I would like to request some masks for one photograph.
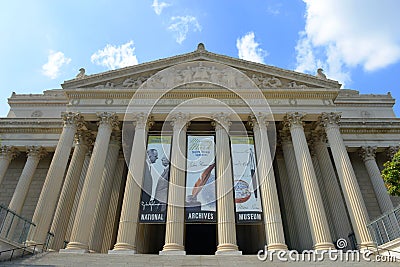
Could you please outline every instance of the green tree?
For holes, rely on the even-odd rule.
[[[400,196],[400,149],[394,156],[392,160],[393,161],[389,161],[384,164],[384,168],[382,171],[382,176],[385,182],[385,184],[388,190],[389,194],[396,196]]]

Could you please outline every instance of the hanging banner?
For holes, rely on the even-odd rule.
[[[166,211],[168,192],[170,166],[169,157],[170,159],[171,141],[171,136],[149,136],[148,138],[147,151],[143,181],[141,198],[139,216],[139,221],[142,223],[164,223],[166,220]]]
[[[187,222],[195,223],[200,222],[216,222],[216,203],[215,170],[214,136],[197,136],[189,135],[187,145],[187,160],[186,183],[185,218]]]
[[[236,219],[237,223],[258,223],[262,222],[262,207],[256,167],[256,163],[254,149],[254,142],[253,137],[245,136],[231,136],[231,149],[233,169],[236,215]]]

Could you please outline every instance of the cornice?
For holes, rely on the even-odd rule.
[[[0,133],[21,133],[34,134],[38,133],[51,134],[60,134],[62,130],[62,122],[61,118],[59,119],[27,119],[5,118],[0,118]]]

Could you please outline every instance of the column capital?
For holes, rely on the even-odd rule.
[[[341,113],[339,112],[323,112],[320,117],[320,124],[325,128],[333,126],[339,126],[340,121],[341,117]]]
[[[377,147],[367,146],[362,146],[359,150],[359,154],[363,161],[374,160],[375,160],[375,156]]]
[[[80,113],[70,112],[63,112],[61,115],[61,116],[63,120],[64,127],[74,125],[79,129],[83,128],[85,126],[85,122],[83,117]]]
[[[30,157],[42,159],[43,157],[47,155],[47,152],[45,148],[41,146],[27,146],[27,157]]]
[[[267,127],[272,119],[271,114],[259,112],[259,113],[249,115],[249,119],[248,124],[249,126],[256,129],[257,127],[261,125],[265,125],[265,127]]]
[[[391,146],[387,148],[386,152],[389,159],[390,160],[392,160],[395,154],[400,150],[400,146]]]
[[[86,145],[89,147],[93,145],[95,139],[93,135],[90,131],[80,130],[79,129],[75,135],[74,140],[76,145]]]
[[[119,123],[118,116],[114,113],[104,112],[100,112],[102,113],[97,113],[97,116],[99,119],[98,125],[110,125],[113,129],[117,129],[119,127]]]
[[[153,126],[154,124],[153,117],[151,116],[149,116],[143,112],[139,112],[141,113],[137,113],[133,114],[133,119],[135,127],[135,130],[141,129],[145,129],[147,130]]]
[[[19,155],[19,152],[17,148],[13,146],[8,146],[4,145],[0,147],[0,158],[6,158],[10,160],[14,159],[15,158]]]
[[[228,113],[221,112],[219,113],[214,114],[210,117],[214,120],[212,123],[216,130],[225,129],[228,133],[232,123],[230,119],[230,114]]]
[[[182,112],[179,112],[172,114],[170,117],[171,122],[170,123],[173,128],[179,130],[183,128],[184,127],[188,127],[190,124],[190,119],[189,114],[187,114]]]
[[[297,112],[287,112],[284,118],[284,127],[289,129],[297,127],[299,127],[303,128],[303,119],[306,114],[305,113]]]

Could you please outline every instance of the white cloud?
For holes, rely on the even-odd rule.
[[[161,15],[163,9],[171,5],[171,4],[164,2],[158,2],[158,0],[154,0],[152,6],[154,10],[157,15]]]
[[[367,71],[374,71],[400,61],[400,28],[394,25],[400,25],[400,17],[398,13],[398,0],[365,0],[361,1],[351,0],[327,0],[321,1],[303,0],[306,4],[306,24],[304,33],[300,33],[300,37],[296,47],[297,55],[297,71],[315,71],[321,64],[325,65],[327,75],[342,82],[350,81],[350,69],[360,65]]]
[[[171,24],[168,28],[168,30],[175,32],[176,36],[176,42],[180,44],[185,40],[188,33],[191,28],[193,32],[200,31],[202,29],[199,23],[198,22],[196,17],[190,16],[175,16],[171,18],[172,23]]]
[[[242,59],[260,63],[264,63],[264,59],[268,54],[269,53],[259,47],[260,44],[255,41],[255,36],[254,32],[250,32],[240,38],[238,38],[236,42],[236,46],[238,50],[238,55],[240,59]]]
[[[46,76],[52,79],[53,79],[57,78],[60,72],[60,70],[62,66],[70,63],[72,59],[65,57],[64,53],[60,52],[61,51],[57,52],[50,50],[49,53],[48,58],[48,62],[43,65],[42,68],[42,73]]]
[[[135,47],[133,46],[133,42],[132,40],[120,46],[115,46],[107,44],[105,48],[94,53],[91,57],[91,62],[98,65],[107,67],[107,68],[112,70],[115,69],[138,64],[137,58],[134,54]]]

